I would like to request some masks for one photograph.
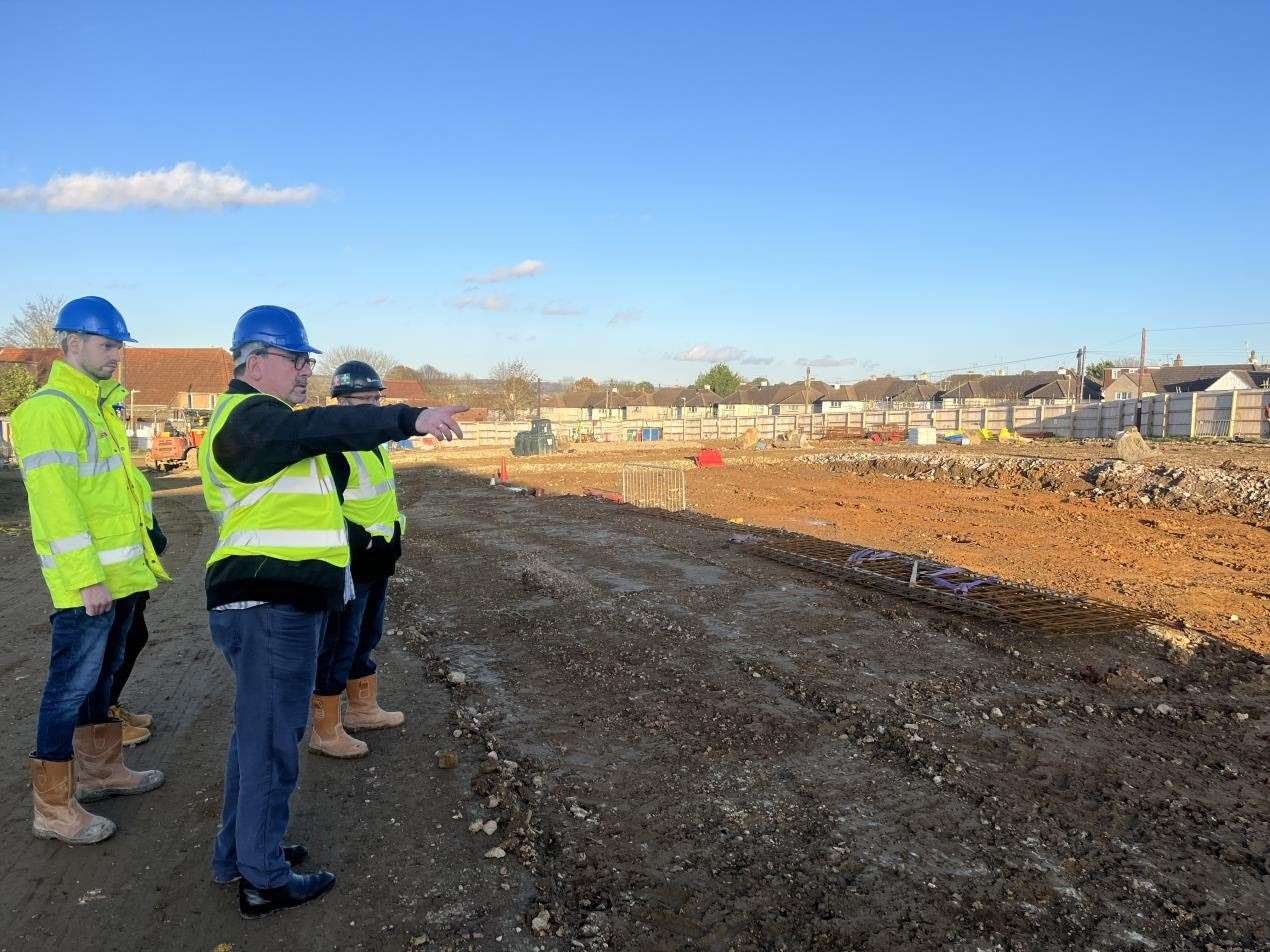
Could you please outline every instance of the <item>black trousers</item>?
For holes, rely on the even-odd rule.
[[[110,695],[111,706],[118,704],[120,696],[130,677],[137,659],[147,643],[149,635],[144,613],[149,597],[149,592],[138,593],[136,606],[126,638],[123,660],[113,679]]]

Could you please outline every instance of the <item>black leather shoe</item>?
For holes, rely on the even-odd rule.
[[[336,876],[326,870],[311,874],[291,874],[290,881],[278,887],[262,888],[253,887],[244,879],[239,882],[239,905],[242,918],[255,919],[318,899],[335,886]]]
[[[303,864],[308,858],[307,848],[300,844],[286,845],[282,847],[285,860],[293,868]],[[241,873],[229,879],[223,880],[213,878],[215,883],[220,886],[226,886],[239,882],[242,878]]]

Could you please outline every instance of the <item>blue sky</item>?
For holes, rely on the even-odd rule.
[[[0,7],[0,320],[38,294],[111,297],[146,345],[225,344],[237,314],[260,302],[295,307],[318,346],[363,343],[392,351],[408,362],[482,374],[498,359],[522,357],[545,375],[689,380],[719,355],[745,374],[797,378],[810,357],[820,378],[845,381],[876,372],[939,371],[1091,347],[1092,359],[1136,352],[1138,327],[1252,326],[1152,333],[1152,356],[1182,352],[1190,362],[1240,359],[1249,343],[1270,352],[1270,3],[612,3],[538,4],[263,4],[172,5],[7,3]]]

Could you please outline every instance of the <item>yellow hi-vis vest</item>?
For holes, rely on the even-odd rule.
[[[108,402],[119,386],[114,380],[99,382],[60,360],[53,363],[47,383],[13,411],[13,440],[28,495],[33,541],[55,609],[83,607],[82,589],[104,582],[115,599],[155,588],[158,580],[170,580],[153,549],[145,528],[151,523],[148,482],[132,463],[125,431]]]
[[[224,470],[216,460],[213,445],[219,431],[244,399],[262,396],[255,394],[226,394],[219,399],[198,452],[198,462],[205,501],[218,527],[218,542],[206,565],[234,556],[262,556],[289,562],[320,560],[341,568],[349,566],[347,535],[336,489],[324,455],[298,461],[263,481],[251,483],[240,482]],[[279,399],[265,394],[263,399]]]
[[[387,443],[381,447],[382,460],[374,451],[349,451],[344,454],[350,465],[349,481],[344,493],[343,512],[349,521],[363,527],[370,535],[392,540],[399,522],[404,534],[405,518],[398,510],[394,471],[388,455]]]

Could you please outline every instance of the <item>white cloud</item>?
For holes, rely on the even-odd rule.
[[[382,306],[391,302],[392,298],[382,295],[370,299],[367,303],[371,306]]]
[[[611,326],[619,326],[637,322],[643,319],[643,314],[638,310],[632,309],[628,309],[615,313],[608,323]]]
[[[451,302],[451,306],[459,310],[476,309],[487,311],[507,311],[510,307],[510,301],[505,297],[498,295],[473,296],[469,295],[458,298]]]
[[[763,357],[751,355],[741,359],[738,363],[745,365],[757,365],[766,366],[774,363],[774,358],[770,357]]]
[[[542,307],[541,314],[548,316],[582,316],[585,312],[581,309],[568,305],[557,303],[550,303]]]
[[[812,358],[800,357],[794,363],[805,366],[832,367],[855,367],[858,363],[857,358],[851,357],[839,358],[828,355]]]
[[[694,362],[717,362],[733,360],[738,360],[746,355],[746,351],[729,345],[714,347],[704,344],[697,344],[675,355],[673,359],[681,361]]]
[[[510,266],[496,268],[486,275],[470,275],[465,279],[468,284],[484,284],[497,283],[517,279],[532,277],[541,273],[546,267],[545,263],[539,260],[531,259],[525,259],[517,264]]]
[[[269,184],[255,185],[228,167],[217,171],[206,169],[192,162],[181,162],[169,168],[122,175],[101,171],[52,176],[44,185],[25,185],[0,189],[0,207],[52,212],[85,211],[118,211],[128,208],[160,208],[180,210],[217,210],[240,207],[309,204],[319,196],[319,188],[312,184],[277,188]]]

